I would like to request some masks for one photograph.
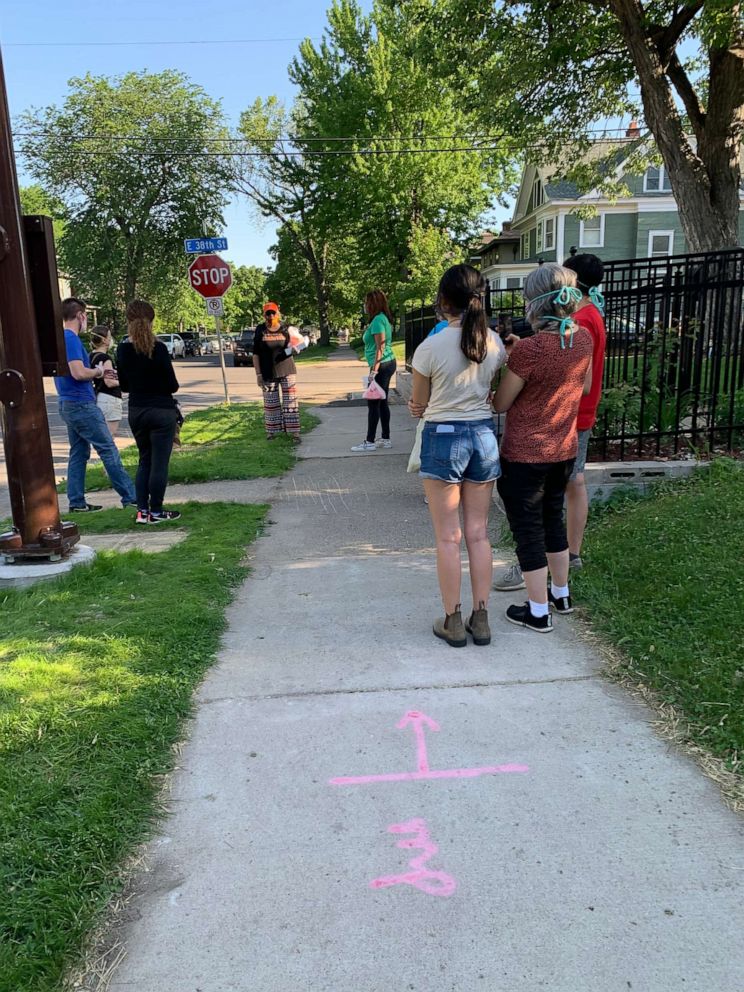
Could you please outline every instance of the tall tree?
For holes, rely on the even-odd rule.
[[[21,117],[22,138],[19,144],[30,171],[46,192],[62,201],[68,218],[59,254],[75,288],[98,303],[105,312],[118,312],[130,298],[154,294],[170,283],[183,263],[183,238],[200,234],[204,223],[219,227],[229,179],[218,142],[225,134],[221,107],[179,72],[167,71],[156,74],[139,72],[112,79],[90,76],[70,80],[70,90],[62,105],[28,112]]]
[[[241,115],[238,133],[241,140],[240,155],[233,159],[233,187],[250,200],[261,214],[279,222],[285,239],[308,267],[313,282],[322,344],[330,342],[330,292],[327,275],[328,242],[324,225],[318,221],[317,203],[321,196],[312,162],[287,147],[286,134],[302,130],[302,116],[299,110],[289,111],[272,95],[265,100],[259,99]]]
[[[410,282],[414,271],[428,283],[439,276],[456,244],[471,240],[494,196],[508,189],[514,178],[512,161],[498,148],[472,138],[473,124],[457,93],[443,84],[417,56],[422,27],[395,3],[376,0],[368,16],[355,0],[335,0],[328,13],[328,29],[320,46],[304,41],[289,73],[300,89],[302,108],[317,140],[306,149],[319,152],[316,165],[317,185],[327,194],[318,200],[318,214],[327,230],[343,237],[353,252],[351,264],[358,277],[361,291],[379,283],[398,301],[420,290]],[[418,0],[421,11],[434,9],[434,0]]]
[[[26,215],[43,215],[52,218],[55,243],[58,247],[64,233],[65,223],[65,208],[60,200],[50,195],[38,184],[33,184],[29,186],[23,186],[19,189],[22,212]]]
[[[483,4],[476,0],[390,0],[384,0],[426,28],[418,53],[433,74],[456,84],[468,107],[477,110],[482,126],[533,158],[560,163],[565,169],[588,142],[590,126],[601,118],[640,109],[629,95],[629,85],[638,83],[644,119],[666,168],[690,249],[708,250],[737,245],[741,179],[742,133],[744,129],[744,21],[738,0],[556,0]],[[698,57],[686,62],[680,48],[685,41],[697,45]]]

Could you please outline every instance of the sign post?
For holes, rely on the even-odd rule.
[[[206,300],[207,312],[214,316],[220,359],[226,405],[230,404],[227,382],[221,331],[221,316],[223,312],[222,297],[233,281],[229,264],[215,254],[198,255],[189,266],[189,280],[192,288]],[[225,240],[223,239],[201,239],[202,242]]]

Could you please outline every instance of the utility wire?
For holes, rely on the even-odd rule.
[[[284,43],[297,43],[305,40],[322,41],[321,37],[306,37],[276,38],[234,39],[223,39],[209,40],[205,39],[176,41],[177,40],[149,41],[103,41],[89,42],[76,40],[51,42],[7,42],[3,44],[2,48],[100,47],[111,47],[178,46],[265,44]]]

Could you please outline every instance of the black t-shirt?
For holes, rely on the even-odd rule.
[[[159,341],[155,342],[152,358],[136,352],[131,341],[126,340],[119,344],[117,351],[117,366],[120,384],[123,391],[129,393],[129,408],[174,408],[176,404],[172,394],[178,391],[179,385],[174,372],[171,359],[165,344]]]
[[[122,394],[121,387],[114,387],[110,386],[106,383],[105,378],[93,380],[93,385],[96,392],[106,394],[114,397],[121,398]],[[95,368],[99,365],[101,365],[110,360],[114,364],[109,354],[105,352],[94,352],[90,354],[89,359],[91,368]]]
[[[253,346],[253,352],[258,358],[262,378],[266,381],[275,381],[283,377],[296,374],[296,367],[291,354],[287,355],[285,349],[290,347],[289,334],[284,324],[277,329],[269,330],[264,323],[256,328]]]

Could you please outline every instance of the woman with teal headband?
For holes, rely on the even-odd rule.
[[[509,606],[505,615],[510,622],[543,634],[552,631],[551,609],[562,615],[573,611],[568,585],[569,555],[563,508],[565,491],[577,453],[576,419],[582,395],[591,389],[592,340],[588,332],[573,320],[582,297],[574,272],[555,263],[545,263],[529,275],[525,282],[526,315],[536,334],[515,344],[493,401],[495,412],[507,414],[501,446],[502,475],[496,482],[516,544],[518,561],[528,593],[528,602]]]

